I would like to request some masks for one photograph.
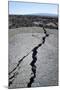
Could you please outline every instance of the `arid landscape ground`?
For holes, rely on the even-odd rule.
[[[58,85],[58,18],[56,17],[42,16],[38,16],[30,15],[32,16],[26,15],[28,16],[20,15],[9,15],[9,32],[8,30],[9,38],[9,63],[8,68],[9,66],[8,72],[9,70],[8,75],[9,79],[8,84],[9,84],[9,88],[20,88],[33,87],[56,86]]]

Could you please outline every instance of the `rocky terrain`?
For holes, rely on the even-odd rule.
[[[44,24],[44,27],[52,29],[52,28],[57,29],[58,29],[58,17],[54,17],[44,16],[46,17],[42,16],[30,15],[9,15],[9,27],[10,29],[14,28],[25,27],[30,27],[28,26],[33,27],[34,26],[39,27],[43,27]]]

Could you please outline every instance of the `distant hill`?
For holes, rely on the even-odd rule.
[[[54,17],[58,17],[58,15],[57,14],[53,14],[45,13],[34,13],[30,14],[24,14],[27,15],[39,16],[47,16]]]

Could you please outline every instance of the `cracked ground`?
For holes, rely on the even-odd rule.
[[[21,27],[19,28],[13,29],[9,29],[9,88],[31,87],[35,87],[48,86],[54,86],[58,85],[58,30],[56,29],[47,29],[43,27]]]

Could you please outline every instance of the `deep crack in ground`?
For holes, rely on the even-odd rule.
[[[18,73],[18,70],[21,68],[19,66],[20,64],[24,60],[24,58],[26,58],[31,53],[29,52],[27,55],[24,56],[18,62],[15,68],[12,71],[9,72],[9,84],[8,84],[10,86],[11,84],[13,84],[13,81],[15,80],[16,77],[19,73]],[[15,70],[16,72],[14,73]],[[12,75],[12,74],[14,74]],[[17,71],[16,70],[17,70]]]
[[[44,33],[45,35],[46,36],[42,37],[42,43],[38,44],[37,46],[33,48],[32,53],[33,51],[32,56],[33,60],[32,61],[30,64],[32,68],[32,71],[33,75],[30,79],[30,81],[27,86],[27,87],[31,87],[32,83],[33,83],[36,76],[36,65],[35,64],[37,60],[37,52],[38,48],[42,46],[45,42],[47,36],[48,38],[49,34],[47,34],[47,32],[43,26]]]
[[[27,87],[31,87],[32,83],[33,83],[36,76],[36,65],[35,64],[37,60],[37,52],[38,48],[42,46],[45,42],[47,36],[48,38],[49,34],[47,34],[47,32],[43,26],[44,33],[45,35],[46,36],[42,37],[42,42],[35,47],[26,55],[21,58],[18,62],[16,66],[13,70],[9,72],[9,86],[13,84],[13,82],[18,74],[20,73],[18,73],[19,71],[18,70],[20,69],[19,66],[22,61],[32,52],[33,52],[32,55],[33,60],[32,61],[30,64],[32,68],[32,71],[33,75],[30,79],[30,81],[27,85]],[[15,74],[14,72],[15,70]],[[17,70],[17,71],[16,72],[16,70]]]

